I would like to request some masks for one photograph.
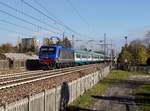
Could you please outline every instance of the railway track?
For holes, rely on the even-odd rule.
[[[36,71],[27,71],[20,72],[18,73],[19,72],[15,73],[2,74],[0,75],[0,79],[11,77],[19,75],[24,75],[25,74],[37,72],[37,69]],[[38,71],[42,71],[43,70],[38,70]]]
[[[50,73],[59,71],[63,71],[75,68],[79,68],[82,66],[77,66],[75,67],[70,67],[58,69],[50,70],[45,71],[41,70],[33,71],[27,71],[18,73],[6,74],[0,75],[0,81],[6,79],[16,77],[27,75],[32,75],[40,73]],[[87,65],[82,65],[85,66],[89,66]]]
[[[5,76],[3,75],[0,76],[0,90],[2,89],[11,87],[20,85],[33,82],[46,79],[55,77],[60,76],[66,75],[72,73],[85,70],[89,69],[90,66],[90,68],[93,67],[93,68],[96,67],[96,64],[93,65],[87,65],[72,67],[67,68],[59,69],[44,71],[40,70],[36,71],[29,71],[21,73],[10,74]]]

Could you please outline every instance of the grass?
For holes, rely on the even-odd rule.
[[[143,85],[135,89],[136,93],[148,93],[146,94],[150,93],[150,85]],[[149,96],[149,98],[150,98],[150,97]]]
[[[91,95],[100,95],[104,94],[107,90],[107,89],[111,87],[112,83],[111,85],[111,82],[107,82],[107,80],[115,79],[120,80],[124,80],[128,78],[132,75],[141,75],[140,73],[134,72],[130,72],[118,70],[113,70],[105,79],[94,86],[86,92],[80,97],[75,100],[71,105],[72,106],[76,106],[82,108],[88,108],[93,105],[95,101],[94,98],[91,97]]]
[[[138,95],[140,94],[141,95],[136,97],[138,100],[139,98],[141,102],[142,99],[143,101],[142,100],[143,104],[140,104],[140,108],[144,111],[150,111],[150,102],[149,104],[150,100],[150,85],[144,85],[140,86],[134,90],[134,92],[137,96]],[[147,102],[147,103],[146,104],[146,102]]]
[[[86,106],[86,108],[93,104],[95,101],[91,96],[92,95],[99,95],[105,92],[109,86],[108,84],[100,84],[100,83],[92,87],[92,89],[88,90],[84,95],[78,98],[76,98],[78,99],[74,101],[72,105],[75,106],[82,107],[80,108],[85,108]]]

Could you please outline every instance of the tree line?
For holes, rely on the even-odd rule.
[[[126,44],[123,46],[118,58],[118,63],[132,65],[150,65],[150,31],[148,31],[143,39],[138,39],[131,41],[129,45],[127,44]]]
[[[6,53],[13,52],[11,53],[18,52],[19,51],[17,47],[18,46],[13,46],[13,45],[9,43],[5,43],[5,44],[0,45],[0,53]]]
[[[58,40],[55,44],[61,45],[68,48],[71,48],[72,46],[71,41],[67,38],[69,37],[65,37],[63,38]],[[44,41],[44,45],[49,45],[54,44],[53,40],[50,38],[45,38]]]
[[[29,47],[31,48],[26,47],[22,47],[21,43],[20,43],[15,46],[14,46],[10,43],[6,43],[1,45],[0,46],[0,53],[29,53],[38,54],[39,49],[34,47],[34,46]],[[61,45],[65,47],[71,48],[72,46],[71,42],[67,37],[63,37],[65,38],[61,39],[55,43]],[[49,38],[45,38],[44,41],[43,45],[50,45],[54,44],[53,40]]]

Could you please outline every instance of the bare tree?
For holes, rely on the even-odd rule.
[[[88,51],[87,47],[85,45],[81,45],[79,48],[79,50]]]
[[[62,45],[65,47],[70,48],[72,47],[71,42],[66,36],[65,38],[64,38],[56,43]]]
[[[53,44],[53,40],[50,38],[44,38],[43,44],[45,45],[49,45]]]
[[[0,53],[4,53],[13,52],[17,52],[18,51],[16,46],[11,45],[13,44],[7,43],[6,44],[2,44],[0,47]]]

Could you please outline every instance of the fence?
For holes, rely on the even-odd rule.
[[[96,84],[102,79],[106,76],[107,76],[110,70],[110,67],[108,66],[103,69],[92,74],[88,75],[76,80],[69,83],[64,83],[60,86],[58,86],[52,89],[46,90],[40,93],[21,100],[10,104],[4,104],[6,105],[2,107],[1,106],[0,111],[59,111],[63,104],[67,104],[73,102],[73,100],[74,100],[81,95],[87,90],[91,88],[92,86]]]
[[[150,66],[128,66],[128,70],[131,71],[142,72],[150,74]]]

